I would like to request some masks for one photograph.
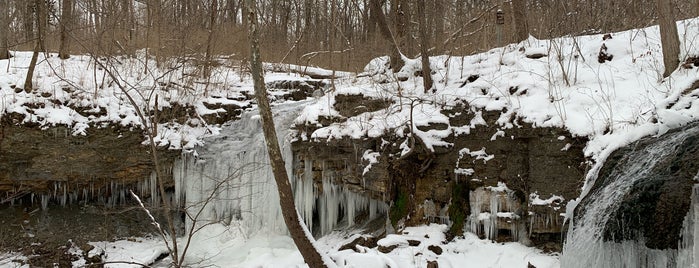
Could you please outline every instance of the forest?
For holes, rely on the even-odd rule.
[[[699,0],[168,0],[0,0],[0,57],[0,221],[19,222],[0,232],[0,267],[56,266],[75,267],[189,266],[254,267],[304,266],[322,267],[462,267],[467,262],[479,267],[681,267],[698,262],[699,250],[689,238],[699,237],[699,186],[695,186],[697,170],[699,97]],[[55,234],[53,223],[81,231]]]
[[[378,56],[393,53],[394,47],[410,59],[419,56],[423,38],[429,55],[468,55],[510,43],[525,40],[530,35],[539,39],[596,34],[650,26],[658,23],[659,16],[657,4],[669,6],[669,15],[677,21],[699,14],[699,1],[665,0],[650,1],[630,0],[611,1],[595,0],[440,0],[430,1],[408,0],[265,0],[256,2],[259,13],[261,51],[265,61],[312,65],[339,70],[360,71],[369,60]],[[8,0],[0,2],[0,24],[10,26],[0,29],[0,51],[15,50],[34,50],[38,42],[41,50],[59,52],[64,58],[71,54],[132,55],[141,49],[159,59],[169,57],[187,57],[201,64],[215,64],[213,58],[225,57],[242,61],[249,58],[245,21],[243,14],[245,2],[240,0]],[[424,39],[420,33],[419,13],[424,10]],[[0,58],[8,57],[0,53]]]

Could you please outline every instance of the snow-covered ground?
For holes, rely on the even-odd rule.
[[[658,26],[612,34],[612,39],[603,40],[601,35],[543,40],[533,39],[467,57],[441,56],[431,58],[436,90],[423,93],[421,77],[411,75],[420,67],[419,61],[407,59],[407,66],[395,76],[385,71],[385,57],[372,61],[362,76],[336,80],[336,90],[308,106],[296,123],[317,124],[320,116],[341,116],[332,107],[335,94],[358,94],[395,100],[393,106],[379,111],[365,113],[303,135],[307,139],[322,139],[374,137],[388,133],[405,136],[412,110],[413,124],[419,126],[435,123],[449,123],[448,117],[440,112],[443,108],[465,103],[476,115],[483,110],[502,112],[498,122],[502,129],[517,127],[517,118],[540,127],[564,127],[574,135],[590,137],[584,153],[599,163],[613,150],[645,136],[662,134],[668,130],[695,121],[699,113],[699,90],[691,87],[699,78],[699,67],[679,68],[668,79],[662,79],[663,65]],[[89,57],[79,55],[63,62],[54,56],[40,59],[35,79],[36,91],[29,93],[15,89],[22,88],[30,53],[17,51],[13,59],[0,61],[0,117],[12,113],[24,115],[24,123],[34,123],[45,127],[57,124],[70,125],[74,135],[86,135],[91,128],[110,123],[137,128],[144,126],[125,93],[130,93],[138,107],[156,107],[155,95],[160,96],[157,109],[178,103],[193,105],[200,116],[221,111],[207,109],[203,102],[246,106],[251,103],[242,96],[252,91],[252,83],[248,76],[241,77],[232,63],[215,69],[210,79],[197,78],[197,70],[174,62],[162,64],[176,69],[157,68],[152,60],[147,64],[138,59],[122,58],[102,62],[117,77],[111,77]],[[559,267],[558,257],[513,243],[502,244],[481,240],[470,234],[444,245],[444,226],[433,226],[406,228],[401,235],[390,235],[378,243],[387,245],[398,244],[398,248],[387,254],[366,248],[338,252],[336,248],[354,238],[334,233],[320,239],[319,245],[338,265],[348,267],[425,267],[427,261],[436,260],[440,267],[527,267],[528,262],[537,267]],[[213,265],[223,267],[298,267],[304,264],[289,237],[262,231],[248,238],[233,222],[230,226],[212,225],[196,236],[188,257],[195,265]],[[140,239],[96,243],[93,254],[103,254],[106,261],[149,262],[165,251],[158,239]],[[198,121],[184,124],[172,122],[160,125],[156,141],[163,147],[192,149],[200,143],[203,136],[218,134],[218,128]],[[699,19],[678,22],[681,39],[681,59],[698,55]],[[451,133],[467,134],[474,126],[485,123],[476,116],[469,126],[449,126],[447,130],[413,131],[430,146],[449,145],[444,139]],[[11,260],[26,257],[9,253],[0,255],[0,267],[15,267]],[[268,79],[299,79],[298,75],[286,73],[268,73]],[[597,58],[603,45],[613,60],[600,63]],[[438,244],[444,252],[439,256],[426,248]],[[419,246],[407,246],[408,239],[421,241]],[[79,108],[95,111],[90,113],[78,112]],[[408,78],[401,82],[396,77]]]
[[[366,248],[358,245],[356,251],[349,249],[338,251],[340,247],[352,241],[359,236],[341,233],[333,233],[318,240],[317,244],[322,252],[327,255],[340,267],[382,268],[389,267],[426,267],[428,261],[437,261],[440,267],[526,267],[531,264],[539,268],[548,268],[559,267],[558,255],[545,254],[537,249],[526,247],[518,243],[498,243],[480,239],[470,233],[447,244],[444,233],[448,228],[444,225],[432,225],[428,226],[406,228],[401,235],[390,235],[378,241],[379,245],[387,246],[398,245],[396,249],[386,254],[379,252],[377,248]],[[250,237],[245,237],[237,225],[224,226],[218,224],[205,227],[193,239],[189,252],[186,257],[187,262],[199,267],[305,267],[302,257],[289,236],[260,231]],[[137,239],[92,243],[95,248],[88,254],[93,255],[102,255],[104,261],[113,262],[106,267],[141,267],[128,262],[150,263],[166,250],[160,240],[154,238],[146,239]],[[443,251],[437,254],[429,248],[436,245]],[[419,245],[410,247],[408,240],[419,241]]]

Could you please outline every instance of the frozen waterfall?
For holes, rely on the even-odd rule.
[[[695,247],[699,234],[699,226],[695,224],[699,215],[699,188],[695,185],[692,191],[689,210],[683,222],[677,249],[654,249],[647,247],[643,235],[638,234],[638,240],[625,239],[616,242],[605,238],[605,231],[612,216],[619,209],[624,198],[632,189],[635,183],[656,178],[652,172],[663,159],[676,155],[683,150],[683,142],[693,138],[699,134],[699,127],[694,127],[671,133],[646,146],[640,146],[623,155],[620,161],[624,164],[615,168],[605,177],[604,185],[589,192],[583,201],[584,205],[581,215],[576,215],[568,233],[561,260],[561,267],[582,268],[596,267],[603,268],[630,267],[646,267],[650,268],[671,267],[697,267],[696,261],[699,260],[699,249]],[[628,233],[636,232],[624,226],[620,226]],[[640,217],[654,217],[654,215],[643,215]]]
[[[219,135],[206,139],[205,145],[196,149],[196,156],[186,154],[182,160],[176,163],[172,173],[176,184],[175,198],[181,206],[185,207],[188,215],[186,221],[188,226],[196,221],[200,225],[210,222],[239,222],[249,235],[255,232],[264,232],[287,233],[286,227],[281,216],[278,193],[269,162],[259,115],[256,110],[243,114],[241,119],[224,126]],[[312,230],[316,234],[326,234],[343,223],[351,227],[355,216],[362,211],[370,212],[372,217],[385,210],[386,205],[382,202],[371,199],[363,195],[347,191],[344,187],[332,184],[332,178],[323,178],[322,182],[314,182],[310,171],[305,174],[292,174],[292,153],[288,139],[289,127],[307,102],[300,102],[276,105],[273,109],[276,128],[292,184],[297,208],[310,230],[314,227],[314,214],[316,223],[320,230]],[[310,163],[306,163],[306,171],[310,169]]]

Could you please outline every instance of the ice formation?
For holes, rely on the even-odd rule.
[[[385,203],[365,196],[333,183],[336,179],[331,172],[322,172],[322,180],[320,186],[314,182],[312,172],[312,165],[311,161],[304,161],[304,173],[297,177],[294,183],[295,202],[299,211],[310,230],[319,235],[323,235],[327,234],[336,228],[340,224],[344,222],[347,228],[355,225],[355,218],[362,213],[366,213],[369,220],[374,219],[387,211],[387,207]],[[314,229],[313,217],[316,213],[319,220],[318,226],[320,230]]]
[[[515,240],[519,240],[519,234],[520,227],[517,220],[521,217],[520,216],[510,212],[516,209],[511,192],[504,183],[500,182],[497,187],[480,187],[470,192],[469,196],[471,212],[467,225],[473,233],[485,236],[488,239],[496,239],[498,235],[499,225],[503,221],[508,223],[511,235]]]
[[[157,200],[152,197],[159,198],[155,181],[155,174],[146,178],[135,185],[116,181],[110,181],[109,183],[95,182],[91,182],[87,185],[66,181],[54,181],[47,191],[42,194],[25,192],[21,186],[7,192],[4,198],[0,198],[1,203],[7,202],[11,205],[20,204],[40,205],[42,209],[46,209],[52,204],[62,206],[66,206],[85,203],[91,203],[101,205],[108,207],[114,207],[129,204],[133,202],[128,191],[133,189],[136,193],[143,197],[148,197],[149,200]]]
[[[199,223],[240,221],[249,234],[259,231],[269,231],[277,233],[286,233],[286,228],[281,215],[278,193],[268,158],[259,115],[254,111],[243,114],[241,119],[223,127],[220,135],[209,138],[204,147],[196,149],[198,156],[185,156],[175,166],[173,175],[176,185],[175,200],[186,208],[187,214],[186,218],[188,227],[195,222]],[[351,226],[356,216],[362,211],[367,211],[372,218],[386,210],[385,204],[348,190],[332,183],[336,179],[330,174],[324,174],[321,182],[314,182],[312,175],[312,163],[306,160],[304,173],[296,176],[290,175],[297,209],[310,229],[314,228],[314,217],[320,230],[312,230],[318,235],[327,234],[343,221]],[[286,139],[290,126],[306,102],[277,105],[274,110],[276,128],[287,166],[287,172],[291,174],[292,155],[289,141]]]
[[[699,227],[695,224],[697,220],[699,205],[698,201],[699,193],[697,186],[693,189],[689,211],[683,224],[682,237],[677,250],[671,249],[662,250],[646,248],[643,238],[636,240],[628,240],[618,243],[611,241],[604,241],[603,234],[610,216],[618,209],[624,196],[628,193],[636,182],[653,176],[650,172],[661,159],[679,152],[683,140],[696,136],[699,131],[699,127],[694,127],[686,130],[674,133],[670,137],[658,141],[642,150],[637,150],[629,153],[625,156],[632,160],[623,168],[614,170],[607,179],[609,183],[594,194],[588,194],[584,213],[573,218],[568,234],[561,259],[561,267],[597,267],[601,268],[632,267],[662,268],[667,267],[696,267],[695,260],[699,259],[699,250],[695,248]]]

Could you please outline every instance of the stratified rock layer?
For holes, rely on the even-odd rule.
[[[430,222],[450,222],[463,225],[470,221],[480,221],[479,215],[471,215],[472,206],[479,206],[479,212],[497,216],[496,228],[501,230],[500,236],[492,239],[518,240],[514,225],[521,225],[536,243],[553,240],[560,241],[565,203],[577,197],[583,181],[587,165],[582,150],[586,142],[583,138],[572,137],[566,130],[555,128],[538,128],[515,120],[511,128],[501,128],[496,122],[502,112],[475,112],[464,105],[442,112],[450,118],[449,125],[453,127],[468,126],[475,116],[482,116],[486,124],[472,127],[469,134],[451,134],[446,140],[451,146],[434,148],[434,152],[425,149],[421,142],[415,142],[415,152],[402,156],[400,146],[407,138],[390,135],[376,138],[319,140],[309,138],[318,125],[295,126],[299,137],[292,147],[295,158],[295,172],[302,173],[305,161],[312,161],[314,179],[319,186],[324,174],[335,174],[335,183],[342,184],[347,188],[393,204],[390,216],[393,222],[414,225]],[[353,115],[356,107],[361,107],[363,112],[381,109],[382,101],[359,96],[338,97],[334,107],[342,115]],[[488,196],[486,200],[472,200],[471,196],[476,190],[497,193]],[[367,152],[379,152],[378,162],[372,163],[362,156]],[[343,118],[329,118],[320,122],[322,126],[342,122]],[[420,130],[445,129],[450,126],[437,124],[419,128]],[[495,196],[503,204],[491,208],[489,196]],[[504,182],[507,188],[496,188]],[[544,203],[538,201],[549,199],[554,201]]]

